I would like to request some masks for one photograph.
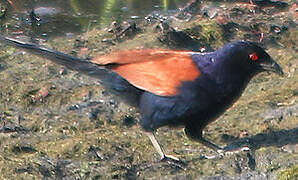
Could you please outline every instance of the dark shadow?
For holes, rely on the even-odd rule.
[[[298,142],[298,127],[292,129],[286,130],[273,131],[266,133],[260,133],[250,137],[241,138],[234,141],[225,147],[224,149],[230,151],[237,149],[247,146],[252,150],[256,150],[261,148],[262,147],[274,146],[279,147],[290,144],[297,144]]]

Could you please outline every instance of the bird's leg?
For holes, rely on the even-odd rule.
[[[199,136],[196,140],[202,144],[220,153],[223,151],[223,148],[222,148],[211,142],[207,140],[202,136]]]
[[[184,129],[186,135],[190,138],[201,143],[202,144],[212,149],[218,153],[218,155],[213,156],[209,156],[203,155],[204,158],[209,159],[213,159],[218,157],[223,156],[223,148],[222,148],[211,142],[205,139],[202,135],[202,129],[200,128],[195,128],[188,126]]]
[[[232,154],[237,153],[243,151],[249,151],[249,148],[247,147],[243,147],[239,149],[235,149],[229,148],[230,149],[226,148],[228,147],[222,148],[211,142],[207,140],[203,137],[202,130],[200,129],[196,129],[188,127],[186,127],[185,130],[186,135],[190,138],[201,143],[202,144],[212,149],[218,153],[218,155],[212,156],[208,156],[204,155],[203,157],[207,159],[212,159],[216,158],[221,157],[227,154]]]
[[[170,155],[166,155],[164,152],[164,151],[158,142],[155,136],[155,133],[153,132],[145,132],[147,136],[148,136],[152,143],[154,147],[161,157],[161,160],[170,160],[179,161],[179,159],[174,156]]]
[[[197,141],[210,148],[216,151],[219,154],[216,156],[217,155],[213,156],[208,156],[204,155],[205,158],[208,159],[213,159],[219,157],[221,157],[225,155],[230,155],[241,152],[245,151],[249,151],[250,149],[250,148],[246,146],[239,148],[226,148],[228,147],[222,148],[205,139],[202,136],[198,138]]]
[[[222,157],[224,155],[224,151],[223,148],[222,148],[211,142],[205,139],[202,135],[202,134],[196,138],[196,142],[197,141],[206,146],[212,149],[218,153],[217,155],[213,155],[209,156],[211,155],[206,156],[208,155],[203,155],[204,158],[209,159],[214,159],[220,157]]]
[[[222,151],[224,149],[211,142],[205,139],[202,134],[202,129],[200,128],[197,129],[192,127],[186,127],[184,130],[186,135],[190,138],[201,143],[202,144],[218,152],[218,151]]]

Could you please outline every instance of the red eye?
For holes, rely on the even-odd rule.
[[[253,53],[249,55],[250,59],[254,61],[258,60],[259,57],[258,56],[256,53]]]

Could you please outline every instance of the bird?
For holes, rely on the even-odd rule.
[[[157,129],[164,126],[173,127],[183,127],[187,137],[217,151],[224,150],[222,148],[203,137],[203,129],[210,123],[214,121],[230,107],[239,98],[249,82],[255,75],[265,71],[276,73],[280,75],[284,74],[280,65],[260,46],[254,42],[240,40],[228,43],[222,47],[212,52],[207,52],[203,53],[191,51],[162,49],[139,49],[116,51],[105,55],[95,56],[89,60],[81,59],[35,43],[27,42],[14,38],[0,36],[0,42],[9,45],[24,49],[71,69],[93,77],[101,81],[103,85],[117,95],[123,98],[127,103],[132,104],[138,108],[141,114],[141,118],[140,123],[143,131],[148,137],[162,160],[167,160],[180,161],[177,157],[166,154],[163,148],[156,138],[156,133]]]

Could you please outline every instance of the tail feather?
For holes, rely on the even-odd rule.
[[[39,56],[44,57],[48,59],[57,64],[63,65],[64,66],[72,70],[73,70],[98,78],[103,81],[108,81],[110,78],[110,74],[113,73],[104,67],[82,59],[72,56],[63,53],[40,45],[28,42],[24,42],[13,38],[5,37],[0,36],[0,42],[27,50]]]
[[[95,64],[89,61],[72,56],[63,53],[40,45],[28,42],[25,42],[12,38],[0,36],[0,43],[3,43],[27,50],[31,53],[33,53],[41,57],[46,58],[57,64],[63,65],[68,68],[85,74],[96,78],[102,82],[104,86],[111,90],[112,93],[121,95],[120,97],[124,100],[130,104],[134,105],[138,102],[139,96],[143,91],[131,85],[131,84],[116,73],[110,70],[103,65]]]

